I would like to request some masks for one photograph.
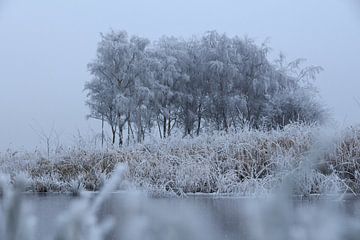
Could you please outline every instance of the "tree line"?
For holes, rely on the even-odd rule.
[[[257,45],[252,39],[228,36],[214,31],[207,32],[201,36],[188,39],[165,36],[151,43],[148,39],[137,36],[129,36],[126,31],[112,31],[106,34],[101,34],[101,39],[98,44],[96,58],[87,65],[93,78],[84,85],[88,95],[86,103],[91,111],[88,117],[102,120],[102,124],[107,123],[111,129],[113,145],[117,140],[120,145],[134,141],[142,142],[147,134],[154,134],[155,128],[161,138],[165,138],[171,135],[175,129],[182,131],[183,135],[198,135],[203,131],[238,129],[246,125],[255,128],[265,127],[267,128],[282,127],[292,122],[318,123],[323,121],[325,116],[324,107],[317,101],[317,94],[311,82],[321,70],[321,67],[313,66],[301,67],[304,60],[300,59],[288,63],[282,54],[274,61],[269,61],[270,48],[265,44]]]

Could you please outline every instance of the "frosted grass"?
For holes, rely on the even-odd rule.
[[[137,144],[121,148],[111,147],[103,149],[89,145],[83,144],[69,148],[59,148],[50,155],[50,159],[45,158],[39,151],[33,153],[23,152],[8,152],[0,154],[0,172],[13,176],[21,174],[26,178],[25,191],[38,192],[73,192],[76,196],[81,190],[98,191],[110,176],[115,166],[121,163],[128,165],[128,170],[119,189],[138,189],[157,195],[183,196],[187,194],[198,193],[205,193],[242,196],[253,196],[267,194],[277,188],[285,181],[294,181],[293,194],[305,196],[322,193],[350,193],[355,194],[359,193],[360,167],[360,130],[356,128],[332,131],[313,125],[291,124],[280,130],[264,131],[245,128],[241,131],[217,132],[200,136],[195,138],[174,136],[167,139],[158,140],[154,139],[143,144]]]

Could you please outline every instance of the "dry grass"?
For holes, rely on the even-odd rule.
[[[185,139],[174,136],[168,139],[116,149],[98,150],[92,150],[78,147],[60,151],[49,160],[44,158],[37,152],[32,154],[26,153],[11,154],[11,152],[4,154],[0,157],[1,166],[0,171],[14,175],[20,172],[28,176],[28,190],[37,192],[60,191],[70,191],[75,192],[82,188],[92,191],[98,190],[118,163],[126,163],[128,167],[127,180],[135,186],[152,192],[178,194],[201,192],[206,193],[255,194],[267,192],[276,187],[282,182],[291,180],[295,186],[295,193],[304,195],[326,191],[348,191],[359,192],[360,169],[360,130],[355,128],[346,129],[340,138],[333,142],[333,150],[325,152],[313,157],[314,145],[320,132],[320,127],[295,124],[288,126],[281,130],[265,131],[255,130],[245,130],[235,133],[216,133],[193,138]],[[303,170],[305,162],[309,165],[310,169]]]

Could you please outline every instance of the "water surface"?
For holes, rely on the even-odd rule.
[[[218,197],[203,195],[196,195],[183,198],[149,198],[142,195],[121,193],[110,194],[108,199],[98,212],[100,219],[111,217],[114,221],[114,230],[109,237],[109,239],[220,239],[230,240],[237,239],[248,239],[249,229],[249,222],[254,221],[251,211],[259,215],[256,211],[260,209],[266,218],[271,214],[290,214],[298,208],[319,208],[325,205],[334,206],[348,215],[355,215],[358,211],[358,200],[354,199],[344,201],[328,200],[324,201],[316,200],[303,200],[295,199],[289,204],[284,202],[284,213],[280,213],[282,208],[281,203],[279,209],[272,205],[268,207],[257,204],[255,199],[224,197]],[[52,239],[57,226],[59,217],[70,208],[71,204],[79,199],[71,195],[63,194],[49,194],[45,195],[29,194],[24,194],[25,201],[37,219],[36,239]],[[90,199],[96,195],[92,194]]]

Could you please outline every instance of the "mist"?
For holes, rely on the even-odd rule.
[[[307,64],[319,65],[325,68],[315,83],[319,90],[322,102],[329,108],[333,121],[340,125],[358,124],[360,117],[360,108],[356,100],[360,98],[358,93],[360,74],[358,68],[360,61],[360,17],[359,4],[354,1],[327,0],[315,1],[308,0],[293,2],[282,0],[271,1],[259,0],[249,2],[241,1],[175,1],[169,2],[164,0],[152,1],[109,1],[105,3],[98,1],[37,1],[13,0],[0,3],[0,77],[0,107],[1,111],[0,138],[0,150],[21,148],[30,149],[44,146],[38,134],[56,131],[57,138],[64,144],[71,144],[79,133],[86,137],[100,132],[101,122],[87,119],[88,110],[85,104],[84,82],[92,79],[85,66],[96,57],[97,43],[100,39],[100,33],[115,30],[123,30],[154,40],[163,35],[172,35],[186,38],[203,33],[208,30],[216,30],[230,35],[249,36],[259,43],[268,40],[274,58],[281,50],[289,60],[300,57],[308,59]]]

